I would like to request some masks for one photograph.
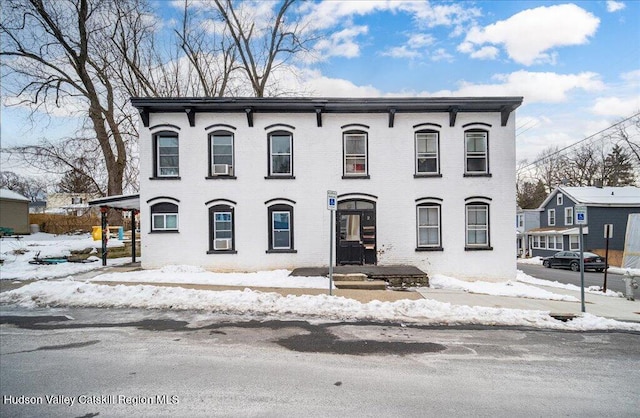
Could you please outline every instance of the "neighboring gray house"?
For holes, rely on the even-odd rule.
[[[0,227],[11,229],[16,234],[29,234],[29,199],[13,191],[6,189],[0,189]]]
[[[613,224],[613,238],[609,239],[609,251],[620,252],[620,258],[624,247],[625,236],[629,214],[640,213],[640,188],[631,186],[623,187],[572,187],[558,186],[540,206],[540,227],[527,231],[533,256],[548,256],[562,250],[568,251],[579,250],[579,227],[575,223],[575,205],[583,205],[587,206],[587,217],[588,225],[584,228],[584,250],[604,253],[606,242],[604,235],[604,224]]]
[[[522,257],[531,256],[531,246],[528,231],[535,229],[540,227],[540,209],[522,209],[518,207],[516,217],[516,221],[517,241],[516,239],[517,256]]]

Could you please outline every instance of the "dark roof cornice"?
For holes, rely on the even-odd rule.
[[[279,112],[316,114],[319,126],[321,126],[321,113],[389,113],[389,127],[393,126],[395,114],[411,112],[429,113],[442,112],[449,113],[450,126],[454,126],[457,113],[463,112],[501,112],[501,125],[506,126],[509,116],[523,101],[523,97],[447,97],[443,98],[421,97],[387,98],[362,98],[278,97],[262,98],[244,97],[222,98],[147,98],[133,97],[130,103],[140,111],[144,126],[149,126],[149,113],[168,112],[186,113],[192,127],[195,122],[194,114],[201,112],[235,112],[246,113],[249,126],[253,125],[253,113],[272,113]]]

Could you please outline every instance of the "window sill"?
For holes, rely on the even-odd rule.
[[[342,179],[370,179],[370,175],[344,175],[343,174]]]
[[[271,249],[264,252],[268,253],[266,254],[281,253],[297,253],[297,250],[293,249]]]
[[[414,250],[417,252],[421,252],[438,251],[444,251],[443,247],[418,247]]]
[[[465,173],[464,172],[463,177],[492,177],[492,174],[490,173]]]
[[[270,180],[276,179],[279,180],[291,180],[295,179],[295,176],[291,175],[270,175],[264,177],[265,179]]]
[[[216,176],[206,176],[205,179],[210,180],[230,180],[237,179],[237,177],[236,176],[226,175],[218,175]]]
[[[207,254],[237,254],[237,251],[235,250],[211,250],[207,251]]]
[[[475,247],[465,246],[465,251],[492,251],[493,249],[493,247],[489,246],[481,246]]]
[[[179,180],[182,178],[179,176],[167,176],[163,177],[155,176],[154,177],[150,177],[149,180]]]
[[[414,173],[414,178],[441,178],[442,176],[442,174],[438,173],[416,173],[415,175]]]
[[[153,230],[148,233],[150,234],[175,234],[179,233],[179,230]]]

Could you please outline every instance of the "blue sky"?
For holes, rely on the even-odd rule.
[[[327,34],[314,45],[314,59],[291,63],[299,77],[285,81],[289,88],[320,96],[523,96],[525,104],[517,110],[517,159],[532,158],[549,145],[566,146],[640,111],[640,1],[466,1],[462,2],[372,1],[331,1],[302,2],[297,10],[304,22]],[[37,118],[34,124],[25,119],[26,112],[2,106],[2,147],[35,140],[40,137],[61,135],[74,123],[66,118]],[[159,20],[162,28],[171,29],[179,10],[172,1],[155,1]],[[267,17],[275,2],[263,2],[253,5],[255,14]]]

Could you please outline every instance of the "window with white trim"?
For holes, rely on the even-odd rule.
[[[292,206],[285,204],[277,204],[269,207],[268,210],[269,225],[268,252],[295,252],[294,247],[293,209]]]
[[[417,206],[417,248],[437,248],[441,247],[440,212],[440,205],[430,204],[425,204]]]
[[[210,159],[209,176],[213,177],[224,176],[234,176],[234,137],[231,132],[223,131],[217,131],[209,134]]]
[[[557,196],[557,200],[556,202],[557,206],[563,206],[563,195],[562,193],[558,193]]]
[[[269,176],[280,177],[293,177],[293,138],[291,133],[283,131],[269,133]]]
[[[209,244],[209,253],[228,252],[235,252],[234,213],[234,207],[220,204],[209,208],[210,235]]]
[[[563,236],[561,235],[552,235],[548,236],[548,249],[563,250]]]
[[[564,209],[565,225],[569,226],[574,224],[574,208],[572,207],[567,207]]]
[[[178,134],[174,132],[169,132],[165,131],[154,134],[154,177],[179,177],[179,147]]]
[[[420,131],[415,134],[416,169],[416,174],[439,174],[439,133],[434,131]]]
[[[580,250],[580,245],[579,236],[577,235],[570,235],[569,238],[569,248],[571,251],[575,251]]]
[[[488,132],[484,131],[467,131],[465,134],[465,174],[489,174],[488,146]]]
[[[556,212],[555,214],[555,209],[549,209],[547,213],[548,217],[548,226],[555,226],[556,220],[556,216],[555,218]]]
[[[362,132],[350,132],[343,135],[343,153],[344,157],[343,164],[344,176],[366,176],[368,173],[368,153],[367,134]]]
[[[470,248],[489,248],[490,244],[489,235],[489,205],[482,203],[470,203],[466,205],[466,246]]]
[[[151,231],[155,232],[178,231],[178,207],[176,204],[167,202],[160,202],[162,203],[157,203],[151,206]]]

